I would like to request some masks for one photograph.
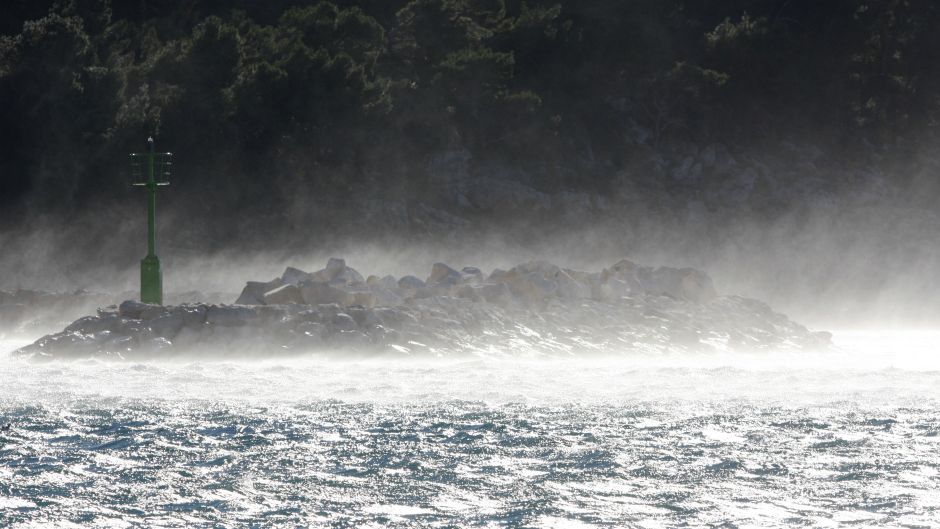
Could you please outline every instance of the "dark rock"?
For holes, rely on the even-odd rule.
[[[332,328],[336,331],[349,331],[356,330],[358,326],[355,320],[349,315],[345,313],[338,313],[331,318],[331,322]]]
[[[322,315],[320,311],[315,309],[307,309],[299,312],[296,316],[295,320],[302,322],[322,322],[323,320]]]
[[[153,333],[147,323],[141,320],[125,319],[121,319],[120,323],[115,328],[111,329],[116,335],[135,337],[144,334],[148,334]]]
[[[161,336],[156,336],[140,343],[137,353],[146,353],[152,356],[171,351],[174,349],[172,342],[166,338]]]
[[[426,283],[418,278],[414,276],[409,275],[401,278],[398,282],[398,286],[403,289],[410,290],[419,289],[425,287]]]
[[[162,315],[149,321],[148,324],[155,335],[172,340],[178,334],[185,324],[185,318],[183,313],[179,312],[170,312]]]
[[[169,312],[172,314],[178,314],[182,317],[184,326],[189,327],[198,327],[206,323],[206,317],[208,308],[206,305],[198,304],[185,304],[169,308]]]
[[[142,303],[134,300],[127,300],[120,304],[119,309],[119,313],[121,317],[131,319],[146,320],[154,318],[164,313],[165,309],[159,305]]]
[[[321,321],[327,322],[335,315],[344,311],[345,307],[339,304],[335,303],[329,304],[321,304],[316,306],[316,311],[320,313]]]
[[[304,322],[298,325],[295,331],[297,335],[301,337],[303,344],[309,345],[321,343],[326,333],[326,327],[323,323],[309,321],[311,322]]]
[[[173,344],[180,350],[192,350],[212,344],[207,341],[210,332],[210,327],[206,325],[196,327],[184,326],[173,339]]]
[[[484,280],[484,276],[482,272],[479,268],[473,267],[465,267],[460,270],[462,282],[470,282],[479,283]]]
[[[107,314],[103,316],[89,316],[81,318],[77,320],[64,329],[66,333],[79,332],[83,334],[94,334],[103,331],[112,331],[120,327],[123,320],[116,314]]]
[[[352,317],[358,326],[364,328],[370,328],[382,323],[381,319],[376,315],[374,311],[364,307],[351,307],[346,310],[346,314]]]
[[[96,310],[97,315],[100,317],[112,314],[119,315],[119,310],[117,305],[110,305],[106,307],[101,307]]]
[[[213,305],[208,308],[206,315],[206,322],[214,326],[231,327],[240,327],[257,324],[260,320],[258,311],[251,307],[234,305],[235,306],[217,306]]]

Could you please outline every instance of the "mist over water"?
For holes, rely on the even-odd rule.
[[[280,275],[288,265],[312,271],[332,257],[342,257],[362,274],[426,277],[433,263],[443,262],[455,267],[474,266],[486,271],[541,259],[567,268],[595,271],[626,258],[643,265],[699,268],[711,275],[719,292],[757,298],[811,328],[937,328],[940,324],[940,286],[935,272],[940,266],[940,217],[926,208],[907,208],[902,201],[880,200],[869,205],[803,205],[766,224],[747,218],[703,221],[693,204],[676,213],[677,219],[612,212],[606,217],[561,228],[530,223],[499,230],[442,235],[407,232],[392,234],[382,231],[382,222],[360,228],[351,236],[315,232],[283,244],[260,248],[252,242],[264,238],[269,229],[244,230],[245,243],[230,242],[207,253],[202,243],[187,240],[186,226],[207,221],[175,211],[160,226],[158,242],[167,292],[227,293],[233,302],[247,280],[266,280]],[[65,291],[81,288],[104,293],[134,292],[139,286],[139,260],[146,251],[143,220],[135,208],[125,208],[113,213],[82,215],[73,226],[51,221],[0,234],[0,244],[7,250],[0,254],[0,289],[30,288]],[[212,223],[223,225],[226,219],[214,219]]]
[[[194,357],[177,357],[170,361],[132,363],[92,360],[58,361],[46,364],[14,359],[4,354],[5,395],[42,398],[53,397],[64,388],[73,394],[106,397],[217,399],[277,399],[426,400],[454,399],[505,402],[517,399],[546,403],[605,401],[620,399],[669,398],[681,399],[714,398],[722,399],[751,398],[769,402],[813,402],[820,396],[849,398],[855,394],[892,401],[894,397],[940,396],[940,386],[931,386],[932,377],[940,376],[940,331],[841,331],[834,335],[835,350],[824,354],[798,352],[669,354],[627,353],[611,358],[575,354],[569,359],[529,357],[524,350],[499,351],[509,356],[424,358],[397,357],[386,359],[345,358],[342,352],[295,358],[276,358],[245,361],[204,361]],[[886,377],[886,386],[869,385],[864,382],[867,376]],[[28,344],[28,340],[0,342],[4,351]],[[87,383],[89,378],[104,376],[107,384]],[[891,378],[903,379],[903,384],[891,385]],[[53,376],[62,383],[51,383]]]
[[[1,524],[13,526],[68,521],[81,525],[209,526],[245,523],[326,527],[393,526],[670,527],[681,523],[744,526],[931,526],[940,516],[940,462],[935,458],[940,431],[940,334],[928,332],[849,332],[836,334],[832,354],[670,354],[558,360],[513,358],[350,360],[335,356],[233,362],[189,360],[136,363],[84,360],[38,364],[4,358],[0,363],[0,422],[11,426],[0,433]]]
[[[322,1],[142,2],[6,1],[0,16],[0,527],[538,527],[940,527],[940,138],[939,9],[930,2],[634,1]],[[130,187],[126,153],[143,149],[148,136],[175,155],[169,185],[157,193],[156,236],[167,306],[115,305],[138,296],[148,223],[142,190]],[[346,259],[337,274],[316,272],[332,257]]]

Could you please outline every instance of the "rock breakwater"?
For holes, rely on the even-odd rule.
[[[562,355],[686,351],[794,349],[813,349],[827,346],[828,334],[812,332],[757,300],[718,294],[706,273],[690,268],[644,267],[625,260],[596,272],[570,270],[540,260],[485,274],[476,267],[455,268],[443,263],[434,264],[427,277],[364,276],[336,257],[315,273],[288,267],[281,276],[269,280],[248,282],[234,304],[191,303],[169,306],[149,305],[131,301],[97,310],[97,315],[81,318],[58,333],[46,336],[16,353],[41,358],[100,356],[123,358],[165,356],[193,353],[227,356],[248,356],[340,351],[345,354],[446,355],[459,354],[508,355]]]

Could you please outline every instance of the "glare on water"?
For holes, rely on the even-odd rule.
[[[573,356],[563,360],[520,357],[389,358],[344,360],[342,354],[240,361],[201,361],[196,358],[179,358],[169,362],[107,362],[89,359],[46,364],[22,362],[5,356],[0,362],[0,375],[6,380],[0,393],[4,398],[52,399],[61,394],[117,397],[300,400],[311,399],[432,401],[454,399],[506,402],[522,399],[528,402],[598,402],[637,399],[752,398],[765,401],[782,400],[796,402],[850,395],[888,398],[937,396],[937,386],[931,382],[940,370],[940,331],[844,331],[835,333],[834,350],[822,355],[796,352],[760,353],[647,354],[626,352],[618,357]],[[0,342],[0,351],[9,351],[26,342]]]
[[[398,526],[671,527],[679,524],[753,526],[932,526],[940,522],[940,354],[940,332],[837,332],[831,353],[639,355],[626,352],[618,358],[518,359],[468,358],[347,360],[319,357],[238,362],[186,360],[141,363],[86,360],[46,364],[0,359],[0,422],[11,426],[0,434],[0,525],[213,525]]]

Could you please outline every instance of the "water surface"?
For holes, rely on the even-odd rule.
[[[829,354],[625,355],[609,359],[515,360],[482,358],[362,361],[314,358],[230,362],[112,363],[91,360],[34,364],[3,356],[0,360],[0,425],[10,425],[0,433],[0,526],[198,527],[259,526],[366,527],[659,527],[691,526],[932,527],[940,520],[940,334],[926,333],[837,333],[840,350]]]

